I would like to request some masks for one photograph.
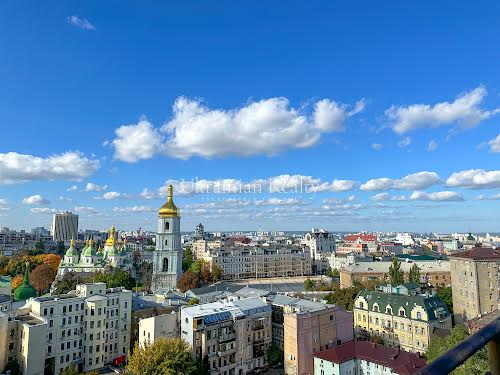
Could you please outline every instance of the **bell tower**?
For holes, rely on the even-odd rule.
[[[159,209],[158,223],[156,239],[156,248],[154,252],[153,261],[152,290],[155,291],[160,288],[166,288],[173,289],[177,288],[177,283],[182,274],[182,250],[180,230],[180,220],[179,211],[173,201],[173,186],[169,184],[168,191],[167,202]]]

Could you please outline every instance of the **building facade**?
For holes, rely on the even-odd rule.
[[[292,245],[279,245],[273,244],[268,246],[239,246],[225,247],[211,250],[203,254],[201,258],[220,267],[222,271],[222,279],[227,280],[232,280],[252,278],[287,277],[312,275],[312,264],[309,252]]]
[[[0,314],[0,368],[4,368],[7,360],[18,359],[23,375],[59,374],[61,370],[73,365],[84,371],[92,371],[103,367],[114,360],[121,358],[125,359],[129,349],[132,292],[121,288],[106,289],[105,283],[77,285],[76,290],[64,295],[38,297],[27,300],[24,306]]]
[[[173,201],[173,186],[169,185],[168,189],[167,202],[159,209],[158,223],[156,239],[156,248],[154,252],[153,261],[152,290],[156,290],[160,288],[166,288],[173,289],[177,288],[177,283],[182,274],[182,250],[180,228],[180,218],[179,211]]]
[[[77,239],[78,233],[78,215],[72,213],[68,211],[64,211],[66,212],[55,214],[53,216],[52,225],[51,229],[52,235],[54,241],[68,241],[72,239]]]
[[[151,344],[156,340],[160,338],[168,338],[170,339],[179,337],[178,311],[172,311],[171,313],[148,317],[140,320],[139,323],[139,346],[143,348]]]
[[[450,256],[451,272],[451,281],[454,313],[457,321],[464,321],[476,318],[496,310],[499,308],[500,293],[499,283],[500,285],[500,248],[474,248],[467,251],[456,253]]]
[[[451,315],[446,305],[439,297],[431,295],[423,295],[408,292],[408,288],[392,288],[390,293],[381,290],[371,291],[366,290],[359,293],[354,304],[354,327],[357,337],[361,339],[376,336],[382,338],[386,346],[398,348],[410,352],[425,353],[430,342],[431,335],[436,328],[451,330],[452,326]]]

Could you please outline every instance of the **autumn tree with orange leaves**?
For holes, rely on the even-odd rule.
[[[49,265],[45,264],[41,264],[32,271],[30,275],[30,282],[32,286],[36,289],[39,295],[40,295],[49,288],[55,277],[55,273]]]

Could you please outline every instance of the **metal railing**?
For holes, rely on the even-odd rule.
[[[418,372],[418,375],[426,375],[447,374],[451,372],[463,363],[474,354],[487,345],[488,351],[488,356],[490,371],[490,375],[500,375],[500,317],[481,329],[438,358]]]

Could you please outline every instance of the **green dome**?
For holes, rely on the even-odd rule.
[[[65,256],[69,257],[78,256],[78,253],[74,246],[74,242],[72,239],[70,247],[67,250],[65,254]]]
[[[108,244],[104,249],[107,256],[113,256],[117,255],[118,251],[116,249],[114,245],[109,246]]]
[[[29,276],[28,265],[27,265],[23,281],[21,285],[17,288],[15,289],[14,294],[14,299],[15,301],[19,301],[26,300],[30,298],[36,297],[37,293],[35,289],[30,285],[29,280]]]
[[[84,256],[88,256],[88,257],[92,256],[96,256],[96,252],[94,247],[90,244],[86,247],[85,248],[82,252],[83,257]]]

